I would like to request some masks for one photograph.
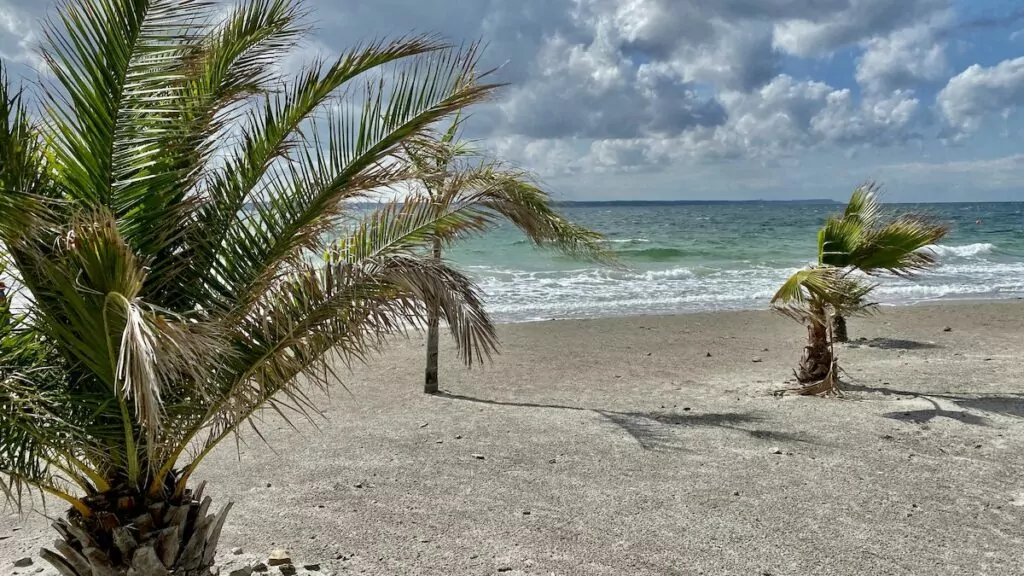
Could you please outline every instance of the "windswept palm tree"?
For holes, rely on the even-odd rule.
[[[887,218],[877,197],[879,187],[870,183],[855,189],[843,215],[831,215],[818,234],[818,256],[816,265],[797,272],[786,281],[770,301],[773,308],[808,326],[808,341],[796,375],[798,382],[806,386],[798,391],[807,395],[831,395],[840,393],[838,386],[838,368],[833,348],[834,336],[832,328],[834,318],[873,312],[875,306],[866,299],[877,285],[869,280],[870,276],[887,273],[907,278],[935,266],[934,253],[926,247],[939,242],[948,232],[947,227],[930,221],[921,214],[904,214]]]
[[[291,0],[249,0],[225,12],[219,3],[196,0],[67,0],[46,27],[45,55],[49,84],[39,95],[38,113],[0,71],[0,237],[26,305],[0,327],[0,490],[18,506],[33,489],[66,502],[71,510],[55,524],[61,539],[42,555],[64,575],[208,575],[228,506],[215,513],[192,476],[211,450],[262,409],[317,414],[309,394],[336,381],[329,358],[350,362],[365,359],[394,334],[426,323],[426,301],[447,322],[467,363],[493,351],[496,339],[475,287],[466,276],[427,255],[427,249],[487,226],[487,217],[471,210],[440,209],[424,199],[386,205],[357,220],[346,202],[410,178],[398,158],[403,144],[464,107],[488,97],[495,86],[479,83],[476,47],[452,48],[429,36],[373,42],[285,73],[279,65],[305,33],[302,6]]]
[[[553,248],[574,257],[610,263],[612,257],[602,249],[600,234],[565,219],[554,208],[550,195],[540,188],[532,174],[488,156],[461,137],[463,117],[457,116],[445,132],[411,140],[405,147],[406,157],[413,168],[412,197],[427,200],[440,212],[482,214],[487,229],[506,221],[517,227],[536,246]],[[424,391],[429,394],[438,393],[439,333],[440,314],[437,307],[431,304],[428,308],[427,360]],[[442,263],[442,242],[435,241],[431,251],[433,262]],[[478,231],[468,229],[465,236]]]

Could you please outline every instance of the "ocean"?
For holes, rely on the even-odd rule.
[[[496,320],[506,322],[767,308],[771,296],[787,277],[816,258],[816,232],[828,215],[843,210],[842,204],[764,203],[566,205],[560,210],[568,218],[605,234],[608,247],[628,270],[606,269],[549,251],[536,249],[514,228],[507,225],[450,249],[446,257],[477,280],[485,293],[488,309]],[[935,249],[939,266],[911,280],[880,276],[874,299],[882,305],[904,305],[962,299],[1007,299],[1024,297],[1024,203],[888,205],[889,210],[923,212],[951,225],[952,233]]]

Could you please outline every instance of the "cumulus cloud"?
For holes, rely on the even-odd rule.
[[[650,134],[677,134],[693,126],[714,125],[724,121],[724,113],[715,99],[698,95],[689,84],[666,69],[648,65],[634,66],[608,44],[607,39],[598,36],[591,45],[573,44],[557,37],[548,42],[539,54],[536,75],[528,82],[511,90],[499,106],[505,117],[503,132],[541,138],[564,137],[601,138],[630,138]]]
[[[775,40],[777,45],[788,53],[803,57],[814,57],[830,53],[842,47],[859,41],[867,37],[877,36],[912,25],[947,10],[949,6],[948,0],[847,0],[839,3],[825,2],[836,9],[815,17],[810,14],[783,20],[775,24]]]
[[[516,159],[534,162],[555,173],[596,172],[629,172],[676,164],[688,165],[742,159],[771,163],[793,154],[825,150],[849,150],[861,147],[879,147],[899,145],[920,138],[927,123],[920,101],[909,92],[897,91],[887,95],[857,100],[849,89],[837,89],[820,82],[798,80],[786,75],[780,75],[767,85],[751,93],[735,91],[720,96],[726,120],[717,125],[698,126],[674,135],[665,134],[613,139],[594,139],[589,145],[564,147],[554,154],[556,140],[547,139],[542,153],[530,157],[521,152],[530,149],[521,142],[503,149],[516,155]],[[577,162],[566,160],[574,152],[581,155]]]
[[[936,101],[939,108],[950,125],[964,132],[969,132],[977,130],[986,116],[993,113],[1008,114],[1024,102],[1024,56],[1010,60],[1006,60],[992,67],[984,67],[977,64],[971,66],[950,80],[938,95]]]
[[[857,62],[856,77],[859,84],[874,92],[882,92],[919,87],[923,83],[932,83],[945,80],[949,74],[945,42],[939,41],[936,36],[937,26],[929,24],[922,24],[898,30],[886,36],[874,37],[863,43],[865,50]]]

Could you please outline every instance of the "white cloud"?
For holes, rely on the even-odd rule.
[[[769,84],[751,94],[734,93],[722,98],[730,120],[716,131],[714,138],[742,149],[737,151],[753,157],[766,156],[792,151],[831,145],[853,146],[862,145],[884,146],[900,143],[912,136],[919,119],[919,101],[909,93],[897,92],[882,98],[871,97],[857,102],[848,89],[835,89],[824,83],[813,81],[799,81],[786,75],[780,75]]]
[[[33,20],[26,12],[0,0],[0,56],[3,60],[28,66],[36,70],[43,70],[43,63],[36,50],[38,35]]]
[[[937,82],[948,78],[948,67],[945,42],[938,41],[935,34],[937,26],[930,24],[921,24],[895,31],[887,36],[874,37],[863,42],[865,51],[857,61],[856,78],[859,84],[874,92],[882,92],[900,89],[912,89],[923,83]]]
[[[781,74],[767,85],[751,93],[735,91],[725,93],[720,97],[728,119],[716,126],[698,126],[675,135],[655,135],[616,139],[596,139],[587,146],[564,147],[555,166],[545,161],[547,153],[538,155],[544,168],[562,173],[585,172],[628,172],[672,165],[691,165],[736,160],[772,164],[793,155],[810,151],[855,149],[859,147],[876,148],[903,144],[919,137],[924,121],[919,100],[908,92],[897,91],[884,97],[872,97],[858,101],[847,89],[836,89],[822,82],[802,81]],[[582,155],[579,161],[565,161],[574,151]]]
[[[938,13],[948,9],[949,0],[846,0],[842,8],[836,9],[818,17],[799,17],[778,21],[775,26],[775,41],[777,46],[791,54],[803,57],[815,57],[830,53],[844,46],[855,43],[866,38],[885,34],[927,19]]]
[[[951,79],[938,95],[936,101],[939,108],[950,125],[964,132],[977,131],[986,115],[997,113],[1008,114],[1024,101],[1024,57],[1004,61],[993,67],[985,67],[975,64]]]
[[[690,85],[668,68],[656,65],[634,66],[617,51],[606,36],[601,33],[590,44],[572,43],[559,36],[547,41],[537,57],[536,71],[530,80],[509,90],[498,106],[505,116],[499,132],[541,138],[572,137],[604,139],[611,138],[629,138],[658,133],[675,134],[695,126],[721,123],[725,116],[715,99],[698,95]]]

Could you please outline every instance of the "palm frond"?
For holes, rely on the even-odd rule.
[[[863,304],[864,297],[875,287],[855,277],[844,275],[843,270],[830,266],[822,266],[802,269],[792,274],[773,296],[770,302],[772,309],[797,321],[803,323],[813,320],[818,316],[820,309],[827,308],[849,314],[854,313],[859,309],[870,310],[870,305]]]
[[[29,305],[25,314],[12,312],[9,299],[0,304],[0,493],[18,502],[30,488],[64,499],[87,519],[113,491],[146,491],[155,499],[180,497],[188,478],[211,448],[263,409],[315,414],[306,385],[336,385],[335,364],[365,360],[393,335],[425,324],[434,305],[447,322],[467,364],[485,359],[498,344],[479,292],[470,279],[429,254],[429,249],[491,226],[509,203],[543,202],[542,191],[509,186],[480,202],[456,201],[445,207],[424,198],[384,206],[351,225],[346,201],[411,178],[412,171],[401,155],[412,140],[432,135],[436,123],[489,96],[495,87],[479,82],[477,45],[456,49],[427,36],[373,42],[290,75],[279,64],[305,33],[302,6],[291,0],[252,0],[222,13],[214,0],[66,0],[46,28],[45,58],[53,75],[41,97],[42,120],[36,122],[0,68],[0,250],[0,273],[15,278]],[[551,215],[528,225],[548,242],[590,241],[590,236]],[[449,133],[449,149],[459,158],[468,150]],[[360,78],[368,80],[362,93],[349,87]]]
[[[67,0],[45,27],[46,45],[42,54],[56,80],[56,86],[45,94],[52,145],[50,152],[62,166],[61,176],[67,192],[77,201],[93,206],[108,206],[120,214],[131,210],[148,179],[170,179],[172,174],[145,174],[146,168],[158,154],[153,144],[166,132],[176,130],[172,122],[161,122],[173,114],[172,97],[182,86],[179,66],[197,36],[193,21],[204,19],[214,3],[200,0]]]
[[[934,253],[928,247],[937,243],[948,234],[948,228],[944,225],[935,223],[919,215],[912,214],[900,216],[880,228],[868,232],[850,257],[851,265],[870,274],[884,271],[900,276],[911,276],[916,273],[931,268],[935,263]]]
[[[818,261],[819,265],[844,268],[852,264],[852,256],[856,251],[866,229],[863,223],[857,218],[850,219],[833,216],[828,218],[818,234]]]
[[[142,253],[151,255],[153,262],[145,292],[147,298],[172,306],[189,305],[169,286],[180,286],[194,254],[191,244],[203,234],[201,220],[193,216],[202,206],[204,181],[218,153],[222,153],[234,127],[244,116],[246,105],[253,97],[269,95],[277,90],[280,80],[279,55],[296,44],[306,30],[301,23],[304,13],[300,4],[286,0],[252,0],[233,8],[185,61],[185,87],[176,97],[178,130],[159,144],[163,151],[150,171],[177,174],[180,179],[162,193],[151,193],[144,208],[136,214],[126,232],[130,242]]]
[[[567,220],[554,209],[550,196],[540,188],[516,176],[499,175],[486,185],[476,199],[482,206],[499,214],[522,231],[529,240],[538,246],[555,249],[574,258],[591,260],[605,264],[616,264],[613,257],[602,244],[603,235]]]
[[[476,51],[440,50],[408,69],[399,70],[390,90],[383,79],[363,95],[364,108],[361,115],[331,114],[325,131],[318,130],[318,123],[313,122],[309,148],[288,166],[270,170],[263,192],[267,197],[227,230],[227,243],[233,248],[232,269],[224,272],[239,294],[259,292],[261,286],[272,279],[282,265],[294,262],[310,251],[321,251],[324,234],[339,226],[339,217],[346,209],[343,201],[392,185],[407,178],[393,157],[402,142],[453,112],[487,97],[495,86],[472,84],[470,72],[476,65]],[[326,131],[325,141],[318,135]]]
[[[600,262],[604,264],[614,264],[614,258],[602,245],[602,235],[567,220],[556,211],[552,197],[536,183],[533,175],[526,171],[488,157],[459,138],[462,119],[457,117],[445,132],[438,134],[429,133],[411,140],[404,148],[405,157],[410,164],[415,182],[426,196],[441,205],[474,206],[494,214],[496,220],[506,220],[518,228],[536,246],[556,249],[572,257]]]
[[[847,317],[871,315],[877,311],[877,303],[868,300],[868,296],[877,288],[877,284],[863,277],[846,274],[836,280],[834,288],[835,295],[828,303],[833,313]]]
[[[27,259],[31,255],[36,282],[45,286],[35,286],[33,291],[40,304],[33,312],[35,324],[45,328],[47,337],[66,354],[69,360],[87,370],[87,375],[79,384],[85,392],[117,402],[97,401],[102,408],[92,418],[96,426],[89,431],[97,437],[103,437],[100,429],[123,436],[125,461],[136,462],[129,467],[129,477],[132,481],[144,472],[138,463],[137,446],[152,451],[157,450],[163,412],[162,390],[184,382],[209,380],[208,363],[200,360],[212,352],[226,353],[214,336],[215,325],[205,324],[195,327],[171,314],[147,306],[139,297],[145,278],[145,268],[120,236],[112,217],[103,213],[81,219],[54,252],[25,253]],[[145,442],[138,434],[146,434]]]
[[[10,308],[11,301],[0,301],[0,440],[0,493],[16,506],[20,505],[33,490],[43,491],[73,502],[75,489],[69,482],[79,482],[78,488],[93,488],[67,456],[76,449],[76,442],[80,439],[76,429],[57,415],[65,400],[63,389],[67,382],[55,349],[28,321],[24,315],[13,314]]]
[[[877,196],[881,190],[881,186],[874,182],[867,182],[854,190],[843,213],[843,220],[860,222],[866,228],[873,228],[881,214],[882,207]]]
[[[429,37],[422,36],[389,41],[380,41],[350,50],[329,66],[319,60],[297,74],[287,90],[269,95],[255,108],[247,112],[247,119],[239,134],[240,144],[227,154],[222,167],[212,174],[207,182],[209,201],[205,204],[194,230],[198,233],[192,242],[195,252],[190,273],[198,271],[212,272],[226,281],[223,285],[211,287],[215,293],[203,305],[214,305],[227,296],[230,286],[253,281],[250,269],[236,271],[224,266],[231,258],[224,253],[237,238],[247,236],[248,217],[243,209],[267,203],[269,192],[261,185],[274,165],[289,158],[292,153],[306,142],[304,132],[311,117],[350,81],[383,66],[444,49],[444,45]],[[276,175],[270,174],[271,186]]]
[[[5,67],[0,62],[0,238],[9,241],[36,223],[37,219],[44,215],[44,202],[42,191],[46,188],[47,176],[45,171],[40,141],[37,130],[30,118],[21,90],[12,89]]]
[[[493,224],[492,216],[470,203],[456,204],[437,204],[428,198],[410,197],[401,203],[393,202],[383,205],[362,218],[357,225],[331,247],[329,255],[332,260],[342,260],[355,263],[365,260],[371,260],[390,253],[414,254],[438,240],[443,244],[447,244],[466,234],[483,232]]]
[[[466,210],[439,210],[429,201],[413,199],[402,204],[392,203],[373,211],[329,249],[323,268],[304,261],[295,264],[265,292],[256,305],[231,322],[236,335],[234,352],[224,362],[213,389],[198,390],[191,397],[189,409],[178,424],[183,427],[163,469],[154,477],[154,487],[162,485],[162,479],[198,434],[206,434],[198,453],[192,455],[186,477],[212,447],[263,408],[307,415],[317,413],[300,384],[327,386],[339,380],[327,361],[329,356],[347,363],[366,360],[392,336],[423,325],[426,317],[425,301],[437,302],[468,365],[489,356],[496,346],[496,336],[476,288],[469,278],[440,262],[425,257],[422,249],[437,240],[448,241],[459,236],[464,230],[486,227],[485,217]]]

